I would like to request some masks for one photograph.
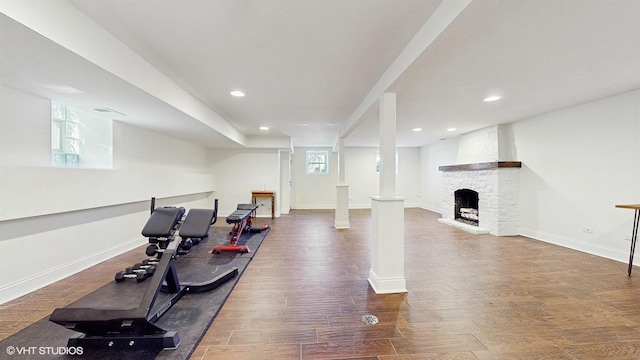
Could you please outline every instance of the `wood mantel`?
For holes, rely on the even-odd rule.
[[[495,162],[475,163],[470,164],[450,165],[440,166],[439,170],[444,172],[459,171],[467,171],[488,170],[502,168],[521,168],[521,162],[515,161],[499,161]]]

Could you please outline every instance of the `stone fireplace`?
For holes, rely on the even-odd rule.
[[[510,151],[508,129],[501,126],[496,126],[461,136],[459,143],[457,164],[438,167],[443,174],[442,189],[443,193],[441,206],[442,216],[438,221],[457,227],[472,233],[488,233],[498,236],[518,235],[519,226],[519,171],[522,163],[515,161],[502,161],[498,160],[486,161],[488,159],[498,159],[502,156],[513,156]]]

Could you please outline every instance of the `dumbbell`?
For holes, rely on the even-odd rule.
[[[147,276],[146,271],[142,271],[138,272],[128,273],[124,271],[119,271],[115,276],[115,281],[118,282],[122,282],[129,278],[134,279],[139,282],[146,280]]]
[[[151,264],[136,263],[133,267],[129,268],[127,268],[127,270],[131,269],[133,273],[134,272],[138,272],[139,270],[143,270],[149,275],[147,276],[152,276],[156,269],[156,265]]]
[[[157,258],[148,258],[150,259],[146,259],[141,262],[142,265],[153,265],[155,266],[160,263],[159,262]]]
[[[157,255],[157,256],[159,259],[162,255],[162,251],[160,251],[159,247],[155,245],[151,244],[153,245],[148,245],[146,249],[145,250],[145,254],[148,256],[152,256]]]
[[[187,238],[188,239],[183,239],[180,245],[181,249],[187,251],[189,251],[192,247],[194,244],[191,239]]]
[[[154,243],[150,243],[145,250],[146,255],[148,256],[152,256],[156,255],[158,259],[161,258],[163,253],[168,246],[169,242],[168,240],[161,240],[163,241],[158,241]]]
[[[126,268],[125,271],[118,272],[115,276],[115,281],[120,282],[124,281],[128,278],[135,279],[139,282],[146,280],[146,278],[152,276],[156,270],[155,266],[151,265],[143,265],[139,263],[131,267]]]

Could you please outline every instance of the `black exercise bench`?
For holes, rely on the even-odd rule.
[[[269,225],[264,225],[263,227],[254,230],[252,227],[252,213],[258,208],[258,204],[238,204],[237,209],[226,218],[227,224],[234,224],[230,236],[229,245],[218,245],[213,248],[212,252],[218,254],[224,251],[231,252],[249,253],[250,249],[245,245],[238,245],[237,243],[241,235],[246,232],[258,232],[266,229]]]
[[[109,308],[91,308],[69,307],[55,309],[48,320],[83,334],[68,339],[68,346],[80,346],[88,348],[125,348],[129,349],[148,348],[172,349],[179,346],[180,340],[176,331],[167,331],[154,324],[164,314],[184,295],[189,292],[199,292],[213,290],[238,275],[238,268],[232,268],[209,281],[197,284],[191,283],[180,283],[175,264],[179,252],[179,248],[185,239],[202,239],[208,235],[209,229],[217,214],[217,199],[214,210],[192,209],[183,220],[184,208],[168,207],[154,209],[142,232],[144,236],[149,238],[150,244],[158,258],[153,265],[153,275],[140,290],[144,292],[138,306],[134,308],[119,309]],[[175,240],[177,231],[183,241]],[[111,303],[118,303],[117,293]],[[159,296],[161,291],[170,295]]]

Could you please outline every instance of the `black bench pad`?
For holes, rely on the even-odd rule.
[[[233,223],[239,223],[243,221],[247,217],[251,214],[252,211],[256,210],[259,206],[256,204],[237,204],[237,210],[235,211],[226,218],[226,222],[230,224]]]
[[[237,210],[251,210],[251,211],[255,210],[260,206],[257,204],[238,204],[237,206]]]
[[[185,212],[185,209],[181,207],[161,207],[154,210],[144,227],[141,234],[146,237],[156,237],[158,238],[163,237],[165,238],[170,236],[172,231]]]
[[[179,235],[184,238],[203,238],[208,235],[215,211],[211,209],[191,209],[188,213],[186,218],[180,229]]]

